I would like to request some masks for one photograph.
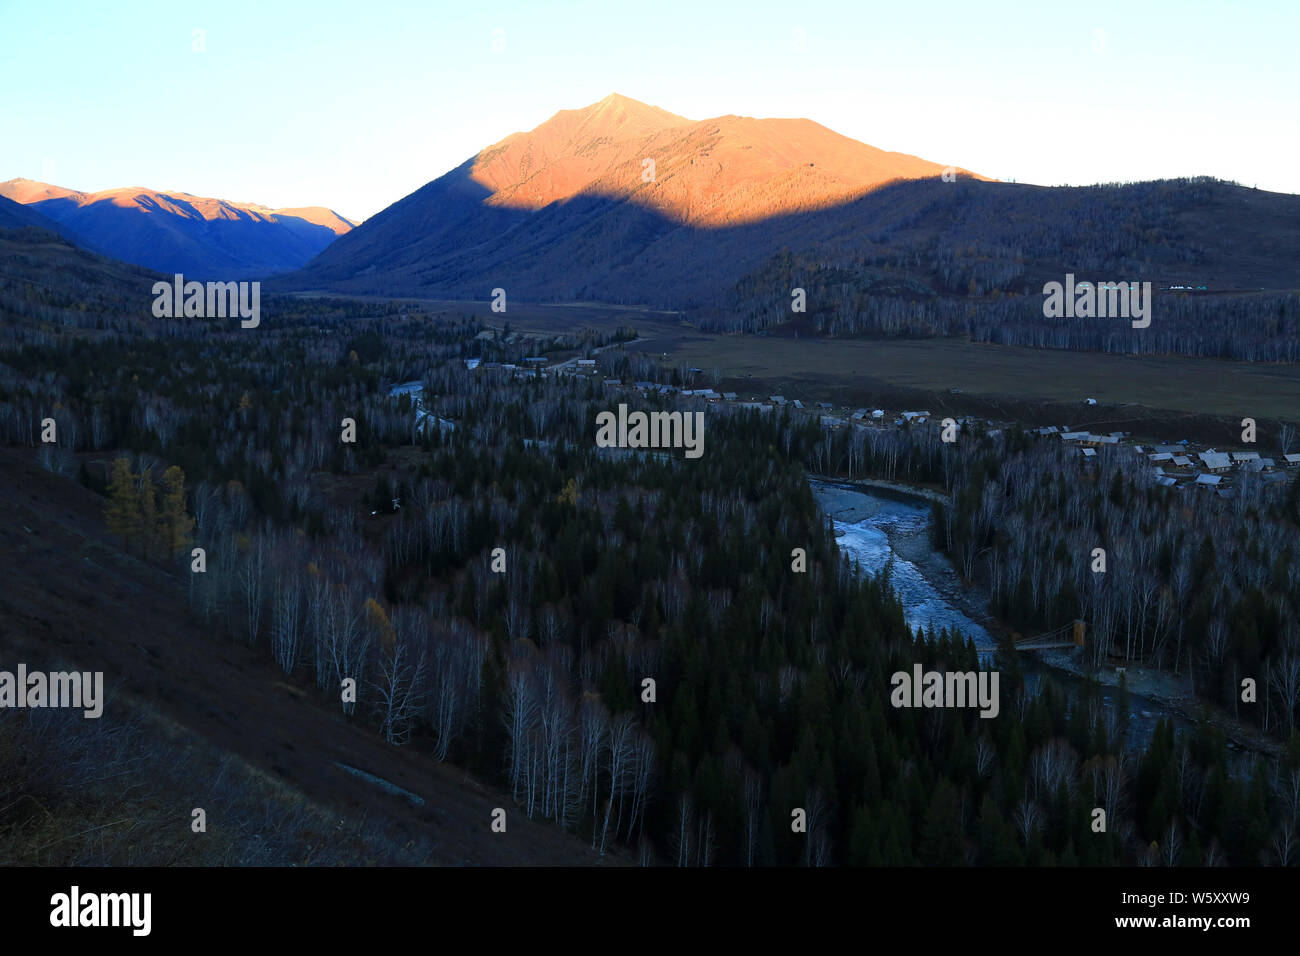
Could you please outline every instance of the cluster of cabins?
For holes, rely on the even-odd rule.
[[[503,372],[511,377],[520,378],[532,376],[539,373],[543,375],[577,375],[590,376],[596,373],[596,359],[578,359],[574,365],[561,365],[551,366],[546,356],[530,356],[522,359],[517,363],[504,363],[471,358],[464,360],[467,370],[481,369],[487,371]]]
[[[1043,437],[1056,437],[1064,442],[1078,447],[1084,459],[1095,458],[1099,449],[1109,446],[1118,446],[1127,433],[1121,432],[1114,432],[1103,435],[1082,431],[1073,431],[1066,427],[1049,426],[1038,429],[1038,434]]]
[[[1300,454],[1286,454],[1277,458],[1266,457],[1255,451],[1221,452],[1211,449],[1195,452],[1185,440],[1175,444],[1161,444],[1149,449],[1139,445],[1129,446],[1135,454],[1143,456],[1153,468],[1156,483],[1166,487],[1196,486],[1211,489],[1225,497],[1232,496],[1231,484],[1234,476],[1244,474],[1258,475],[1264,483],[1283,483],[1288,480],[1285,470],[1300,467]],[[1099,449],[1108,446],[1118,446],[1127,433],[1115,432],[1103,435],[1051,426],[1038,429],[1039,436],[1056,437],[1079,448],[1082,459],[1095,458]]]
[[[523,360],[523,364],[486,361],[476,358],[465,359],[466,368],[470,370],[477,369],[488,372],[502,372],[511,377],[523,377],[534,374],[535,370],[544,367],[548,361],[544,358],[532,357]]]
[[[770,395],[766,399],[740,400],[737,393],[731,391],[719,392],[711,388],[680,388],[651,381],[635,381],[632,386],[644,394],[677,395],[699,398],[709,402],[721,402],[738,403],[739,407],[766,412],[779,408],[823,413],[821,419],[822,423],[837,426],[846,424],[845,420],[834,415],[835,406],[829,402],[806,403],[799,399],[789,399],[782,395]],[[884,410],[859,408],[847,417],[854,424],[881,423],[887,416]],[[893,421],[894,425],[924,424],[932,417],[930,411],[902,411]],[[604,385],[615,387],[623,384],[617,379],[606,379]],[[699,368],[689,370],[698,373]]]
[[[1266,457],[1255,451],[1235,452],[1219,452],[1213,449],[1192,453],[1179,446],[1156,446],[1155,451],[1146,452],[1148,460],[1155,468],[1157,483],[1172,487],[1184,482],[1225,492],[1234,474],[1257,474],[1264,483],[1283,483],[1288,480],[1284,470],[1300,467],[1300,454],[1287,454],[1278,458]]]
[[[1121,446],[1143,456],[1154,467],[1156,484],[1168,487],[1191,485],[1212,489],[1222,496],[1232,496],[1231,481],[1235,474],[1256,474],[1266,483],[1287,481],[1286,470],[1300,467],[1300,453],[1286,454],[1277,458],[1266,457],[1255,451],[1219,452],[1213,449],[1193,451],[1186,440],[1175,444],[1160,444],[1149,450],[1141,446]],[[1119,431],[1102,434],[1073,430],[1066,426],[1048,426],[1037,429],[1038,436],[1056,438],[1079,449],[1082,460],[1094,459],[1100,450],[1107,447],[1119,447],[1129,433]],[[466,360],[467,368],[501,369],[514,375],[525,376],[541,369],[544,373],[590,375],[596,372],[594,359],[578,359],[575,366],[546,367],[548,360],[544,357],[527,357],[522,365]],[[719,392],[711,388],[683,388],[651,381],[635,381],[632,386],[645,394],[680,395],[710,402],[738,402],[737,392]],[[809,403],[772,394],[767,400],[739,401],[740,407],[769,412],[775,408],[787,407],[798,410],[833,411],[832,403]],[[887,417],[885,410],[858,408],[847,417],[854,424],[882,424]],[[892,422],[896,426],[926,424],[932,416],[930,411],[902,411]],[[823,414],[822,422],[834,425],[844,424],[844,420]],[[603,379],[605,387],[622,387],[621,379]]]
[[[775,408],[787,407],[796,410],[820,411],[826,413],[835,411],[833,404],[828,402],[806,403],[798,399],[788,399],[782,395],[770,395],[765,401],[760,399],[741,401],[735,391],[720,392],[711,388],[686,388],[650,381],[641,380],[633,382],[631,386],[644,394],[678,395],[700,399],[709,402],[725,402],[738,403],[741,407],[769,412]],[[521,364],[492,362],[485,362],[475,358],[465,360],[467,369],[499,370],[517,377],[531,376],[539,371],[543,374],[592,375],[596,374],[596,359],[579,359],[572,365],[549,366],[547,357],[526,357]],[[864,424],[870,422],[881,424],[886,417],[885,410],[860,408],[853,412],[849,417],[853,423]],[[894,425],[924,424],[932,417],[930,411],[902,411],[893,421]],[[833,425],[843,425],[844,420],[823,413],[822,422]],[[606,387],[621,387],[625,384],[619,379],[610,378],[602,380]],[[699,374],[703,369],[691,368],[689,372]]]

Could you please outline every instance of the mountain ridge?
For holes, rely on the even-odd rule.
[[[269,208],[263,205],[204,197],[177,190],[167,191],[135,186],[88,192],[17,177],[0,184],[0,195],[61,225],[62,233],[90,250],[165,273],[176,272],[223,277],[243,277],[289,271],[307,262],[337,237],[351,231],[355,224],[326,207]]]
[[[549,271],[564,270],[566,291],[602,290],[602,278],[621,269],[674,230],[709,231],[779,220],[848,203],[900,178],[981,177],[970,171],[867,145],[806,119],[759,119],[732,114],[696,121],[615,93],[582,109],[560,111],[530,131],[511,134],[367,220],[282,283],[285,288],[367,287],[370,291],[456,290],[523,282],[528,293],[549,294],[520,276],[534,272],[541,261]]]

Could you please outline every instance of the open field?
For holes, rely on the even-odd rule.
[[[955,387],[962,393],[1078,404],[1090,397],[1105,405],[1137,404],[1150,408],[1204,414],[1300,420],[1300,366],[1259,365],[1192,358],[1126,356],[978,344],[952,340],[861,340],[764,338],[697,334],[677,336],[670,349],[664,340],[646,342],[645,352],[668,351],[670,360],[708,369],[718,365],[729,380],[755,379],[781,391],[806,390],[812,398],[852,405],[851,397],[885,385],[921,391],[947,393]]]
[[[343,295],[327,292],[292,293],[298,298],[340,298],[363,302],[384,302],[409,303],[414,307],[434,314],[475,315],[487,324],[495,326],[509,322],[512,328],[539,333],[561,334],[585,326],[612,331],[625,325],[647,326],[664,331],[690,328],[678,322],[676,312],[656,310],[635,306],[588,302],[555,304],[516,302],[507,298],[507,313],[493,313],[490,299],[452,300],[366,295]]]
[[[1279,421],[1300,422],[1300,366],[1260,364],[1197,358],[1132,356],[971,343],[960,339],[836,339],[809,337],[704,334],[681,320],[676,313],[620,305],[509,303],[507,314],[491,313],[488,301],[408,300],[433,313],[476,314],[493,327],[508,321],[518,332],[559,333],[583,327],[612,331],[621,326],[634,326],[642,340],[626,347],[672,365],[722,369],[722,387],[752,397],[778,393],[839,406],[926,407],[935,412],[974,415],[1033,424],[1066,423],[1078,428],[1125,430],[1144,437],[1175,439],[1185,437],[1224,444],[1239,442],[1241,417],[1257,419],[1263,444]],[[1085,398],[1096,398],[1098,406],[1083,405]]]
[[[838,404],[854,404],[853,395],[884,387],[946,393],[955,388],[969,395],[1078,404],[1090,397],[1105,405],[1135,405],[1186,413],[1300,421],[1300,366],[1257,364],[1185,357],[1132,356],[970,343],[956,339],[888,340],[768,337],[703,334],[678,321],[674,314],[628,307],[512,304],[505,316],[491,314],[483,302],[428,303],[450,311],[478,311],[490,320],[507,318],[519,331],[560,332],[582,325],[599,327],[633,324],[645,341],[629,348],[652,355],[667,353],[669,362],[709,369],[720,367],[727,379],[743,388],[743,379]]]

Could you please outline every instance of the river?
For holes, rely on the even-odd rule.
[[[980,653],[982,666],[990,666],[997,641],[981,622],[987,623],[987,597],[964,585],[947,557],[935,550],[930,542],[931,506],[925,499],[809,477],[810,485],[823,513],[832,520],[841,552],[859,563],[863,573],[874,576],[889,568],[889,581],[902,602],[907,623],[913,629],[955,630],[972,639]],[[1131,749],[1145,750],[1159,719],[1173,719],[1177,734],[1186,730],[1191,722],[1163,704],[1135,693],[1130,693],[1127,741]],[[1045,676],[1072,695],[1080,690],[1083,682],[1075,673],[1047,664],[1034,652],[1025,652],[1021,666],[1031,694]],[[1110,710],[1118,707],[1119,692],[1109,687],[1102,689],[1103,706]],[[1004,712],[1010,711],[1010,701],[1003,701]]]
[[[427,427],[427,423],[431,418],[436,422],[440,431],[450,431],[455,430],[456,424],[449,420],[434,416],[424,409],[423,402],[423,383],[418,381],[414,381],[390,387],[389,395],[395,397],[406,394],[411,398],[415,411],[417,427],[421,429]]]

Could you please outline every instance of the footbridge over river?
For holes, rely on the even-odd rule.
[[[809,474],[809,477],[827,483],[870,489],[889,491],[945,505],[949,503],[948,497],[939,491],[881,479],[848,479]]]
[[[1040,635],[1015,639],[1013,643],[1017,650],[1039,650],[1077,646],[1084,647],[1085,623],[1081,620],[1076,620],[1070,624],[1065,625],[1053,631]]]

